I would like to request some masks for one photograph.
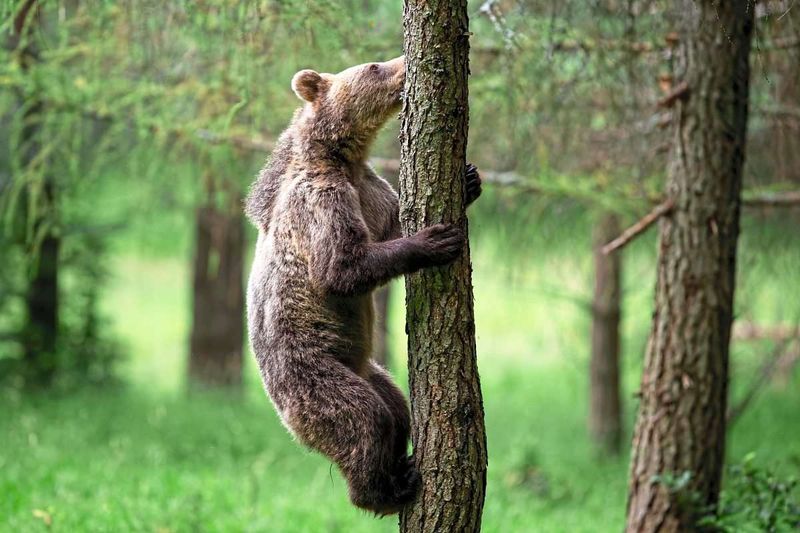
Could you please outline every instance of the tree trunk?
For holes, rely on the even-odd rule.
[[[641,386],[641,403],[634,435],[627,522],[627,532],[670,532],[699,530],[696,521],[702,507],[712,508],[717,504],[724,457],[729,345],[734,297],[736,248],[739,229],[740,194],[748,107],[749,59],[754,3],[749,0],[723,2],[680,0],[678,9],[682,18],[676,78],[687,82],[689,93],[674,102],[673,121],[674,134],[668,172],[667,195],[676,201],[672,214],[661,222],[655,310]]]
[[[458,260],[448,267],[428,269],[406,277],[410,391],[412,411],[412,436],[416,463],[422,475],[422,486],[415,501],[401,513],[400,529],[404,532],[456,531],[465,532],[479,531],[485,491],[487,457],[482,400],[476,361],[470,258],[468,245]],[[404,14],[406,72],[406,97],[401,128],[401,218],[404,234],[409,235],[428,225],[441,222],[454,223],[467,232],[464,199],[465,158],[468,118],[468,20],[465,1],[447,0],[430,1],[406,0]]]
[[[611,213],[604,213],[598,221],[593,235],[594,249],[595,283],[592,310],[592,331],[591,344],[589,427],[590,433],[595,443],[602,452],[609,455],[619,455],[621,447],[621,400],[619,366],[620,342],[621,291],[620,287],[621,267],[621,253],[603,254],[601,247],[619,235],[620,230],[617,216]]]
[[[231,215],[220,212],[216,207],[209,205],[197,209],[197,231],[194,264],[193,305],[193,319],[190,346],[189,377],[193,382],[208,386],[240,386],[242,381],[242,367],[244,324],[243,258],[244,252],[244,231],[241,217],[238,213]]]
[[[376,314],[375,312],[374,351],[373,359],[384,368],[388,368],[390,356],[388,341],[387,319],[388,313],[391,290],[390,285],[385,285],[377,290],[374,297]]]
[[[58,286],[60,238],[53,234],[51,229],[44,229],[45,235],[31,266],[32,271],[25,296],[27,320],[24,330],[24,363],[27,379],[31,384],[48,385],[54,377],[57,369],[56,356],[59,323],[58,316],[59,303]],[[44,209],[53,209],[52,204],[54,200],[52,183],[44,183],[45,195],[44,200],[49,205]],[[34,225],[35,230],[47,223],[38,217]]]
[[[28,235],[23,239],[31,249],[27,255],[32,258],[29,267],[29,277],[25,295],[26,322],[22,330],[23,350],[23,366],[27,382],[36,385],[48,385],[56,374],[56,355],[59,323],[58,314],[59,303],[58,292],[59,256],[61,242],[57,229],[56,215],[57,193],[55,179],[46,162],[37,163],[42,167],[41,181],[26,184],[22,206],[17,213],[22,220],[17,226],[30,228]],[[38,0],[28,0],[21,4],[14,20],[14,34],[11,43],[13,47],[22,46],[19,56],[20,69],[27,74],[35,62],[39,61],[39,51],[35,41],[37,28],[42,26],[40,7]],[[37,169],[32,168],[41,151],[41,127],[44,105],[36,91],[23,95],[26,99],[20,141],[23,169],[35,173]],[[30,198],[37,198],[36,205],[30,205]]]

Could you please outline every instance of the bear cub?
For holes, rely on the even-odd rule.
[[[461,252],[465,239],[460,229],[440,223],[402,238],[398,216],[398,197],[392,187],[367,164],[368,149],[380,127],[400,110],[405,76],[404,58],[400,57],[387,62],[358,65],[337,74],[300,70],[292,80],[292,89],[304,103],[279,139],[271,158],[253,184],[245,210],[259,232],[247,293],[249,338],[259,366],[264,386],[284,425],[304,444],[324,454],[337,465],[347,482],[352,504],[380,515],[395,513],[414,498],[421,479],[407,450],[410,426],[409,410],[405,398],[386,371],[371,360],[374,316],[372,290],[397,276],[453,261]],[[477,169],[469,164],[465,178],[466,203],[474,201],[481,191]]]

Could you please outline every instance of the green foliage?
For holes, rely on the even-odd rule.
[[[694,489],[691,484],[693,476],[692,471],[683,471],[679,473],[669,473],[653,476],[651,483],[662,485],[671,496],[671,502],[676,505],[682,515],[692,517],[692,521],[696,523],[701,531],[716,531],[717,527],[714,523],[714,507],[705,503],[703,494]]]
[[[677,474],[667,474],[654,477],[653,482],[661,484],[672,494],[675,502],[688,514],[699,516],[698,525],[703,531],[754,533],[758,532],[773,533],[796,531],[800,525],[800,494],[797,474],[778,475],[772,470],[756,462],[756,454],[751,452],[745,455],[741,461],[728,466],[724,489],[720,496],[720,502],[716,507],[707,505],[702,501],[702,495],[691,488],[692,472],[686,471]]]
[[[126,354],[119,340],[112,335],[108,316],[100,308],[101,288],[106,285],[109,275],[105,248],[107,236],[90,230],[66,241],[67,245],[62,257],[65,278],[62,283],[63,291],[71,296],[61,308],[61,338],[59,350],[59,385],[66,386],[93,384],[107,385],[118,379],[117,371]]]
[[[67,295],[59,309],[60,319],[56,351],[52,356],[56,373],[54,385],[64,389],[71,389],[88,384],[109,385],[118,378],[117,369],[125,357],[125,349],[113,335],[108,315],[100,309],[101,290],[109,276],[105,249],[107,234],[88,231],[65,240],[60,269],[60,293]],[[5,338],[0,337],[0,382],[15,383],[29,370],[23,364],[18,332],[22,330],[25,313],[22,307],[21,297],[26,281],[21,278],[25,263],[21,253],[9,244],[4,258],[7,262],[4,276],[0,276],[0,291],[10,291],[13,297],[0,300],[0,331],[8,333]]]
[[[796,474],[778,474],[772,469],[756,462],[756,453],[748,453],[741,462],[729,466],[725,488],[722,494],[718,512],[709,521],[725,532],[764,532],[771,533],[795,531],[800,528],[800,480]]]

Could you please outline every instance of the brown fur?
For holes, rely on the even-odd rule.
[[[260,232],[248,288],[248,321],[250,338],[266,389],[284,424],[300,441],[326,455],[337,464],[347,480],[351,500],[357,506],[381,514],[394,513],[413,498],[420,478],[406,452],[410,421],[406,399],[385,371],[370,360],[373,322],[372,290],[394,277],[423,268],[447,263],[458,257],[465,237],[453,226],[435,225],[405,239],[400,236],[397,194],[364,162],[371,142],[381,125],[398,110],[404,79],[403,57],[388,62],[359,65],[335,75],[302,70],[293,78],[292,87],[305,104],[294,116],[252,189],[245,210]],[[473,166],[469,168],[465,187],[468,203],[480,195],[480,181]]]

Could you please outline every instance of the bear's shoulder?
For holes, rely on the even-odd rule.
[[[335,168],[307,168],[301,170],[294,181],[296,189],[300,193],[315,199],[345,195],[350,195],[354,193],[355,189],[346,170]]]
[[[280,211],[290,210],[305,213],[318,209],[338,209],[349,208],[359,203],[359,196],[358,192],[345,175],[329,172],[324,173],[302,170],[291,179],[287,180],[279,193],[279,198],[276,209]]]

